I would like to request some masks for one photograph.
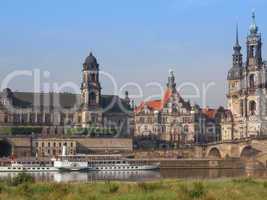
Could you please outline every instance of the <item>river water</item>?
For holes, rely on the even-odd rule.
[[[91,172],[87,173],[73,172],[66,173],[52,172],[39,172],[31,173],[36,180],[41,181],[64,182],[91,182],[105,180],[128,181],[140,182],[145,181],[155,180],[162,179],[173,179],[171,178],[180,179],[215,179],[222,178],[245,177],[267,178],[267,172],[264,170],[241,170],[223,169],[221,170],[215,169],[163,169],[158,171],[136,171],[128,172],[124,171],[104,172]],[[17,175],[17,173],[0,173],[0,178],[4,178],[13,177]]]

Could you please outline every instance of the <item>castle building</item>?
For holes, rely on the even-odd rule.
[[[252,23],[250,26],[246,44],[247,52],[246,59],[244,62],[238,35],[238,26],[236,32],[236,41],[234,47],[233,60],[233,64],[230,70],[229,70],[227,79],[228,81],[227,106],[230,111],[232,116],[227,119],[226,118],[222,124],[223,128],[222,135],[223,133],[223,140],[232,140],[263,135],[267,133],[267,67],[267,62],[263,61],[262,56],[262,38],[255,20],[255,13],[252,14]]]
[[[44,93],[22,92],[14,92],[10,89],[4,89],[0,94],[0,134],[29,134],[36,133],[46,135],[61,135],[66,133],[66,128],[89,128],[93,126],[103,130],[109,128],[115,129],[117,137],[127,137],[131,134],[132,128],[132,116],[133,116],[127,91],[124,99],[114,95],[103,95],[101,92],[101,86],[99,76],[99,65],[96,59],[91,52],[83,64],[82,77],[81,94],[61,93]]]
[[[225,111],[223,108],[215,109],[206,108],[202,109],[197,105],[191,105],[190,102],[184,100],[179,93],[176,88],[174,73],[170,72],[168,79],[167,86],[163,95],[162,99],[153,100],[141,103],[135,110],[135,138],[140,138],[151,137],[163,141],[180,145],[191,144],[196,143],[201,144],[221,140],[221,128],[220,126],[221,118],[224,118]]]

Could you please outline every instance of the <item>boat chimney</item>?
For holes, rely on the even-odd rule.
[[[66,144],[63,144],[62,155],[63,157],[67,155],[67,148]]]

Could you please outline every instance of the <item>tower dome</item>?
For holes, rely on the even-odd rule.
[[[87,56],[83,65],[84,66],[84,70],[94,69],[98,69],[99,65],[98,65],[96,57],[91,53],[93,52],[90,52],[89,56]]]
[[[258,28],[256,24],[256,20],[255,17],[256,19],[255,15],[255,11],[253,11],[252,16],[252,24],[251,24],[249,29],[251,34],[256,34],[258,32]]]

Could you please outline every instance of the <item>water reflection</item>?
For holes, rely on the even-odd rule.
[[[85,173],[73,172],[69,173],[49,172],[37,172],[31,173],[37,181],[43,181],[66,182],[92,182],[100,180],[105,180],[128,181],[147,181],[151,180],[176,178],[183,179],[212,179],[223,178],[242,177],[247,176],[254,177],[267,178],[266,170],[244,170],[224,169],[220,170],[216,169],[163,169],[159,171],[134,171],[128,172],[124,171],[120,172],[116,171],[112,172],[93,172]],[[19,173],[0,173],[0,178],[11,178],[17,175]]]
[[[98,172],[91,172],[87,173],[75,172],[64,173],[54,172],[35,172],[29,173],[36,179],[34,180],[43,181],[65,182],[91,182],[101,180],[107,180],[128,181],[143,181],[159,179],[161,178],[160,172],[158,171],[120,171],[122,172],[116,171],[111,171],[103,172],[105,171],[100,171]],[[18,173],[9,172],[7,173],[0,173],[0,178],[10,178],[15,177]]]

